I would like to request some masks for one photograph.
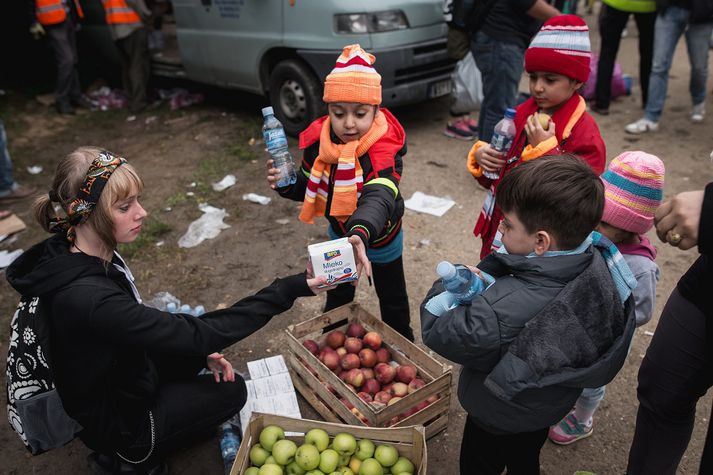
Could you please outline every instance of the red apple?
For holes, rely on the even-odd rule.
[[[374,379],[375,375],[374,370],[371,368],[361,368],[364,375],[365,379]]]
[[[402,399],[402,397],[393,396],[388,402],[387,405],[390,406],[394,404]]]
[[[415,413],[420,411],[429,405],[430,404],[426,401],[422,401],[413,408]]]
[[[393,381],[396,375],[396,369],[389,365],[385,363],[379,363],[374,367],[375,375],[376,379],[382,384],[387,384]]]
[[[399,415],[401,419],[405,419],[409,417],[417,412],[414,406],[403,413]]]
[[[346,348],[342,346],[343,347],[340,347],[335,350],[337,354],[341,357],[348,353],[347,349]]]
[[[392,397],[393,396],[389,393],[384,391],[379,391],[381,392],[377,392],[374,396],[374,401],[379,403],[386,404],[387,404]]]
[[[339,330],[335,330],[327,334],[326,341],[328,346],[334,349],[343,346],[346,338],[344,333]]]
[[[389,421],[388,425],[391,426],[395,425],[396,424],[401,420],[399,416],[395,416]]]
[[[364,377],[362,372],[358,369],[350,369],[346,377],[346,382],[352,385],[357,388],[359,388],[363,385],[364,381]]]
[[[405,383],[399,382],[397,382],[392,385],[391,390],[391,394],[394,396],[399,397],[403,397],[407,395],[408,393],[408,387]]]
[[[373,402],[373,399],[371,394],[362,391],[356,394],[364,401],[368,403]]]
[[[369,379],[365,380],[361,390],[368,393],[374,395],[381,390],[380,385],[375,379]],[[365,370],[362,370],[362,374],[363,374]]]
[[[351,353],[348,353],[341,358],[340,362],[342,369],[346,370],[350,370],[359,367],[360,363],[359,357],[355,354]]]
[[[317,356],[319,353],[319,347],[317,343],[313,340],[309,339],[303,342],[303,346],[309,350],[313,355]]]
[[[353,404],[351,404],[348,400],[344,398],[340,398],[340,400],[347,408],[351,410],[353,408],[354,408]]]
[[[396,380],[403,383],[407,384],[416,377],[417,371],[415,367],[410,365],[402,365],[397,368]]]
[[[342,370],[339,374],[339,378],[346,383],[347,382],[347,378],[349,371],[346,371]]]
[[[359,358],[362,366],[364,367],[371,368],[375,366],[377,362],[376,353],[372,349],[368,348],[363,348],[359,353]]]
[[[348,337],[343,345],[348,353],[358,354],[362,349],[363,345],[361,339],[353,337]]]
[[[385,348],[378,348],[380,349],[376,350],[377,362],[382,363],[389,363],[391,360],[391,355],[389,351]]]
[[[347,383],[346,385],[352,392],[356,394],[357,393],[357,389],[352,385]]]
[[[365,335],[366,331],[361,324],[356,322],[353,322],[348,325],[346,332],[346,335],[350,337],[361,338]]]
[[[391,391],[393,384],[394,383],[388,383],[390,384],[383,385],[381,389],[383,391],[389,392],[391,395]]]
[[[417,378],[413,378],[408,384],[408,392],[411,393],[425,386],[425,382],[421,379]]]
[[[326,352],[322,360],[325,365],[331,370],[336,370],[339,366],[340,362],[340,358],[336,352]]]
[[[385,407],[386,407],[386,404],[376,401],[374,401],[370,403],[370,405],[374,410],[375,411],[379,411]]]
[[[364,335],[363,339],[363,343],[370,348],[375,351],[381,347],[382,343],[382,338],[378,333],[374,332],[369,332]]]
[[[430,404],[434,403],[440,398],[438,394],[435,394],[426,399],[426,401]]]

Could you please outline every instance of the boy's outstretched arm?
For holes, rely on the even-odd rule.
[[[392,176],[374,178],[365,183],[355,211],[345,224],[348,236],[357,234],[368,248],[371,241],[380,235],[394,213],[396,205],[396,200],[400,192],[396,178]]]
[[[442,293],[444,289],[440,281],[436,281],[420,307],[422,337],[424,344],[440,355],[454,362],[481,372],[489,372],[500,359],[500,331],[497,317],[488,303],[480,296],[476,297],[470,305],[459,305],[438,317],[425,308],[430,299]]]

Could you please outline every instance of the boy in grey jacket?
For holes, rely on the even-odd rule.
[[[462,440],[460,464],[462,474],[500,474],[506,468],[510,474],[539,474],[539,452],[547,437],[549,427],[563,418],[572,408],[582,389],[601,386],[612,380],[624,363],[635,325],[632,291],[637,283],[616,247],[599,233],[592,232],[602,217],[604,197],[602,182],[584,162],[573,157],[553,156],[526,162],[513,169],[501,182],[496,197],[504,216],[501,228],[503,248],[480,262],[478,268],[496,278],[496,282],[466,305],[442,304],[447,295],[440,281],[435,282],[420,308],[423,342],[439,354],[462,366],[458,390],[459,400],[468,414]],[[437,315],[428,310],[446,307]]]

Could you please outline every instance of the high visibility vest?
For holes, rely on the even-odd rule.
[[[141,18],[133,9],[128,6],[124,0],[102,0],[106,15],[106,23],[110,25],[115,24],[141,23]]]
[[[656,0],[603,0],[604,3],[614,8],[625,12],[638,13],[651,13],[656,11]]]
[[[35,0],[35,11],[38,22],[44,26],[62,23],[66,18],[66,12],[62,0]],[[83,18],[83,12],[78,0],[74,0],[77,13],[80,18]]]

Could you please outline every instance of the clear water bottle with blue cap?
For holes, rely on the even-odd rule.
[[[229,420],[220,426],[220,446],[224,467],[224,474],[228,475],[232,468],[236,456],[239,449],[241,440],[239,428],[234,426]]]
[[[294,161],[288,150],[288,144],[285,132],[282,123],[274,116],[274,111],[272,107],[266,107],[262,109],[264,120],[262,131],[264,139],[267,149],[273,160],[273,168],[280,170],[275,185],[279,188],[288,186],[294,184],[297,179]]]
[[[512,108],[507,108],[504,118],[497,123],[494,129],[490,144],[491,148],[499,152],[508,152],[512,146],[515,137],[516,131],[514,120],[516,111]],[[493,172],[483,171],[483,176],[490,179],[498,179],[501,171],[499,170]]]
[[[487,273],[481,272],[482,278],[475,274],[466,266],[459,264],[455,265],[447,261],[442,261],[437,266],[436,270],[441,279],[446,290],[453,294],[459,304],[470,304],[473,298],[484,291],[488,286],[494,282],[494,278]]]

